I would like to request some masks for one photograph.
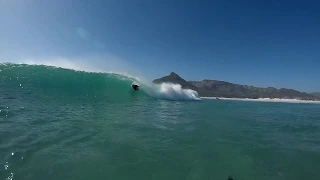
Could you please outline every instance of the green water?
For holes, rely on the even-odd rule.
[[[230,176],[235,180],[265,180],[282,179],[299,180],[303,179],[314,180],[320,179],[319,169],[320,165],[320,104],[300,104],[230,101],[222,100],[207,100],[195,101],[158,99],[144,91],[134,92],[130,89],[131,79],[117,75],[77,72],[69,70],[39,66],[0,65],[0,165],[0,179],[5,180],[13,172],[13,179],[35,180],[78,179],[119,179],[156,180],[173,179],[189,180],[193,179],[202,180],[210,179],[225,180]]]

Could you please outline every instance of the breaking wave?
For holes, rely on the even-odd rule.
[[[200,99],[197,92],[189,89],[184,89],[178,84],[165,83],[159,84],[155,84],[142,78],[131,76],[125,73],[120,73],[96,71],[92,68],[87,70],[79,65],[67,63],[67,66],[59,66],[52,63],[46,64],[24,63],[20,64],[8,63],[2,63],[0,66],[0,83],[2,87],[2,90],[8,90],[13,88],[11,87],[28,89],[32,93],[36,93],[37,95],[46,94],[59,94],[65,96],[75,96],[79,97],[92,95],[95,96],[99,95],[112,101],[121,100],[129,100],[132,96],[139,97],[146,97],[162,99],[177,100],[198,100]],[[132,83],[140,84],[140,91],[134,92],[131,87]]]

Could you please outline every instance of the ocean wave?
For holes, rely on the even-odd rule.
[[[143,78],[132,76],[126,73],[106,71],[93,68],[93,66],[86,68],[85,64],[78,64],[66,61],[60,61],[60,66],[55,63],[38,63],[32,62],[16,64],[14,63],[4,63],[0,64],[0,83],[3,83],[3,87],[25,88],[27,87],[39,90],[42,93],[64,92],[70,95],[78,95],[101,94],[105,97],[109,97],[113,99],[127,99],[135,93],[135,96],[141,96],[172,100],[198,100],[200,99],[197,92],[189,89],[184,89],[178,84],[172,84],[168,83],[156,84],[149,82]],[[133,92],[131,88],[132,83],[139,84],[140,88],[139,92]]]

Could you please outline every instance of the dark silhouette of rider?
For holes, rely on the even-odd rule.
[[[132,88],[136,91],[138,91],[139,90],[139,86],[134,84],[133,83]]]

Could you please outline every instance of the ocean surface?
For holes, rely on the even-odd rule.
[[[0,180],[12,179],[17,180],[85,180],[89,179],[138,180],[227,180],[230,175],[235,180],[320,180],[320,104],[265,102],[248,102],[244,101],[199,99],[194,91],[182,89],[178,86],[170,84],[155,85],[141,82],[134,78],[116,74],[100,73],[92,73],[39,65],[0,64]],[[131,86],[133,82],[141,84],[141,90],[137,92],[132,91]]]

